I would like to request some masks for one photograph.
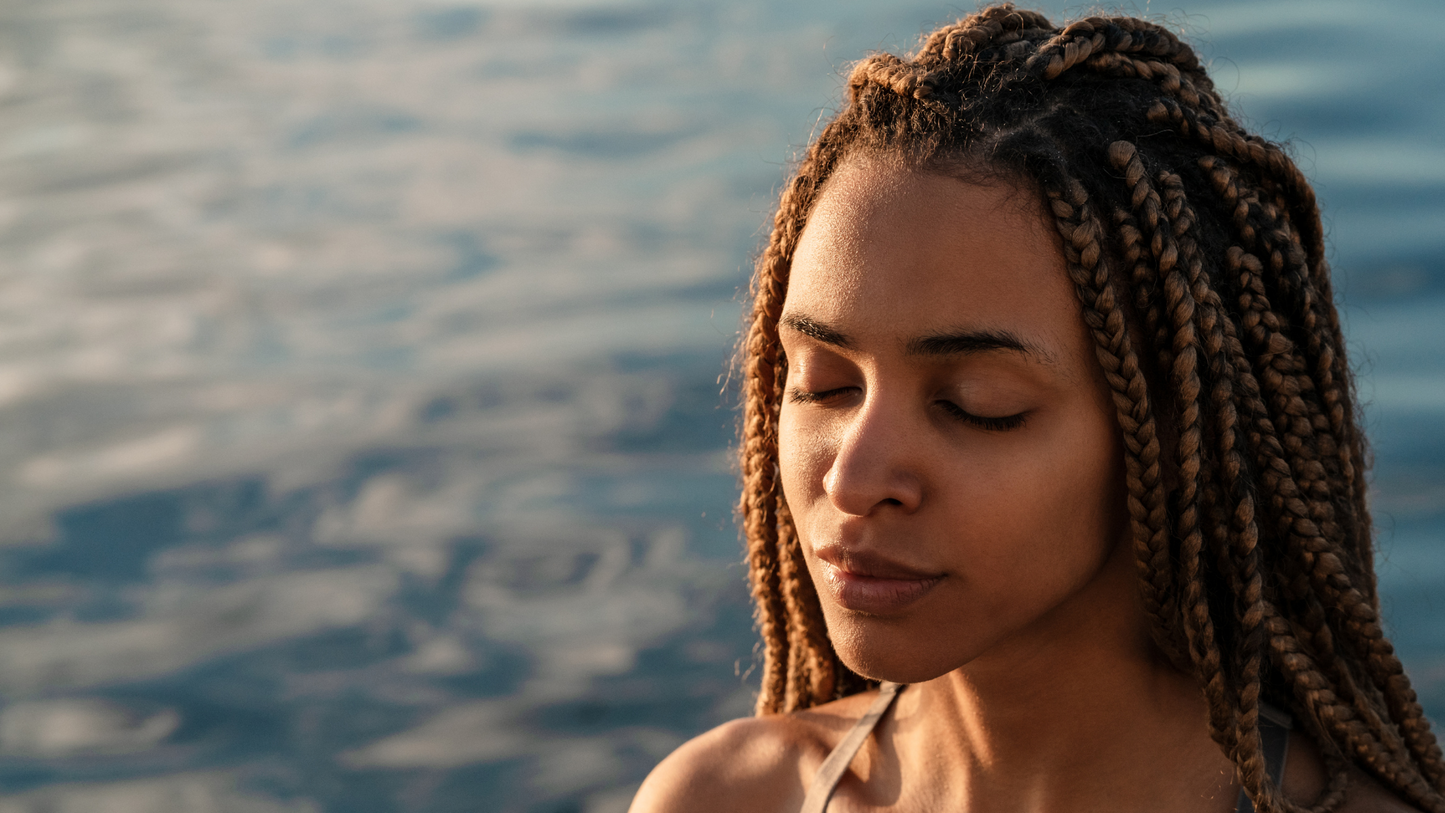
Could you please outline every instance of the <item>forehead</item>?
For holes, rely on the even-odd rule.
[[[1004,182],[979,184],[874,158],[850,158],[834,174],[815,205],[794,255],[785,310],[864,334],[902,338],[928,332],[963,329],[1012,331],[1063,350],[1083,327],[1056,232],[1035,192]]]

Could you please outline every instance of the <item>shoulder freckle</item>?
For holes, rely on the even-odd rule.
[[[801,803],[803,793],[798,767],[805,745],[792,720],[783,716],[738,719],[724,724],[685,743],[659,764],[646,779],[633,801],[630,813],[661,813],[665,811],[763,811],[792,809]]]

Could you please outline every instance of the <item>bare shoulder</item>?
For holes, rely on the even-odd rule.
[[[665,759],[649,774],[633,800],[629,813],[660,813],[664,811],[764,811],[788,809],[781,805],[796,796],[801,804],[799,763],[808,745],[784,716],[735,719],[688,741]]]
[[[703,813],[740,811],[792,813],[801,807],[811,778],[833,747],[866,710],[873,693],[849,697],[801,712],[733,720],[690,740],[664,759],[647,777],[635,797],[628,813],[660,813],[685,810]]]
[[[1370,777],[1355,769],[1344,800],[1339,809],[1339,813],[1422,813],[1419,809],[1411,805]]]
[[[1284,787],[1287,796],[1298,803],[1306,803],[1317,798],[1326,788],[1329,777],[1317,745],[1297,730],[1290,739],[1290,757],[1286,764]],[[1344,800],[1337,809],[1339,813],[1422,813],[1417,809],[1361,770],[1352,767]]]

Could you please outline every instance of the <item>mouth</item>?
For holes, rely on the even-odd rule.
[[[849,551],[839,546],[828,546],[818,550],[825,591],[843,608],[866,615],[885,616],[901,613],[929,593],[944,578],[944,574],[922,570],[863,551]]]

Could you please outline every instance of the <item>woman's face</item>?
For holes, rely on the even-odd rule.
[[[1136,616],[1120,443],[1112,402],[1069,279],[1057,235],[1036,195],[1007,184],[979,185],[871,159],[851,159],[833,176],[808,221],[795,255],[779,330],[789,369],[781,412],[779,454],[784,491],[835,647],[846,664],[866,676],[908,682],[931,679],[995,652],[1037,653],[1080,631],[1081,622],[1110,624]]]

